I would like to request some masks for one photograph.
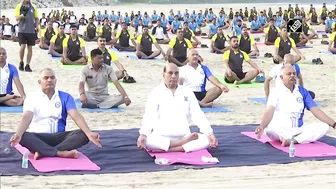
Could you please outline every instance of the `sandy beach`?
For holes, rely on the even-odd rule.
[[[114,188],[118,189],[135,188],[181,188],[185,189],[230,188],[268,189],[272,188],[319,189],[336,189],[336,161],[310,161],[299,163],[244,167],[214,168],[201,170],[182,170],[163,172],[93,175],[59,176],[0,176],[1,189],[16,188],[34,189],[39,188],[49,189],[62,188]],[[106,113],[82,113],[92,130],[140,128],[148,92],[162,81],[163,60],[148,60],[144,61],[127,58],[125,53],[120,53],[119,58],[129,74],[136,79],[137,84],[123,84],[123,85],[133,103],[128,107],[120,106],[125,110],[121,113],[116,114]],[[327,46],[320,43],[321,39],[321,34],[318,39],[314,40],[313,48],[301,49],[306,59],[301,66],[301,70],[305,88],[316,92],[316,101],[327,106],[321,108],[330,116],[336,120],[336,74],[336,56],[318,53],[322,50],[327,50]],[[230,87],[230,92],[222,95],[219,99],[215,101],[215,105],[222,105],[232,111],[227,113],[207,113],[206,115],[212,125],[256,124],[260,122],[265,105],[249,101],[248,97],[264,97],[264,88],[242,88]],[[65,68],[49,57],[46,51],[42,50],[36,45],[33,49],[33,56],[31,66],[34,73],[20,72],[20,78],[28,95],[33,92],[40,89],[38,81],[38,71],[48,66],[56,71],[57,83],[57,88],[68,92],[76,98],[79,96],[78,91],[79,73],[81,68]],[[131,6],[97,7],[83,7],[65,8],[73,10],[78,17],[83,13],[88,17],[93,11],[120,10],[123,15],[126,10],[129,14],[131,10],[152,13],[154,9],[167,15],[170,9],[185,11],[186,6],[190,13],[193,9],[197,11],[206,7],[213,7],[216,15],[222,5],[152,5],[135,4]],[[224,74],[224,69],[222,55],[212,54],[208,48],[197,48],[201,55],[205,59],[204,63],[210,68],[214,75],[219,76]],[[1,113],[0,131],[14,132],[22,114],[15,114]],[[254,60],[267,74],[274,65],[272,59],[262,57],[267,52],[274,54],[274,48],[270,46],[259,45],[261,58]],[[7,48],[8,62],[18,66],[19,62],[19,44],[8,41],[1,41],[0,46]],[[272,8],[274,12],[281,4],[234,4],[225,6],[225,12],[231,7],[236,11],[240,8],[256,6],[258,10]],[[1,15],[7,15],[14,24],[14,10],[1,10]],[[318,121],[310,112],[306,111],[304,122]],[[86,51],[89,52],[96,47],[96,42],[86,42]],[[324,65],[311,65],[312,58],[322,58]],[[73,121],[69,119],[67,129],[71,130],[77,128]],[[49,13],[50,9],[39,9],[39,14]],[[199,38],[201,42],[210,46],[210,40]],[[336,137],[336,131],[332,129],[328,136]],[[324,29],[324,26],[314,26],[315,31]],[[264,42],[264,34],[255,34],[254,37],[260,37]],[[117,93],[116,89],[110,85],[110,93]],[[161,45],[162,49],[167,50],[168,45]],[[232,31],[224,30],[227,34],[232,35]],[[289,4],[282,4],[282,8],[287,8]],[[248,70],[249,66],[245,64],[243,69]],[[305,5],[306,12],[310,5]],[[319,11],[321,4],[316,5]],[[207,26],[204,32],[208,32]],[[208,81],[208,87],[212,86]]]

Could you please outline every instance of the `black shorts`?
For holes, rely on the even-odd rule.
[[[63,54],[63,49],[58,48],[54,48],[54,52],[55,51],[60,54]]]
[[[27,44],[27,46],[35,46],[35,42],[37,38],[36,39],[36,34],[34,33],[18,33],[19,44],[21,45],[23,44]]]
[[[207,93],[207,91],[202,91],[204,92],[194,92],[196,99],[199,101],[203,100]]]
[[[152,21],[152,24],[156,24],[158,22],[156,21]]]
[[[9,38],[11,38],[11,35],[4,35],[4,37]]]
[[[186,61],[187,59],[187,57],[175,57],[178,61],[182,63]]]
[[[153,51],[149,52],[143,52],[144,54],[148,56],[152,55]],[[138,56],[139,59],[141,59],[141,56]]]
[[[247,72],[243,72],[238,70],[232,70],[232,73],[233,71],[240,80],[244,78],[245,78]],[[234,83],[234,81],[230,81],[225,77],[224,79],[226,83]]]
[[[83,57],[79,55],[77,56],[68,56],[68,59],[73,62],[74,62],[80,59],[81,58]]]

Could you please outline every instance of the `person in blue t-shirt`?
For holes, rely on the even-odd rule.
[[[212,24],[209,25],[209,31],[208,36],[210,40],[217,32],[217,29],[219,26],[217,22],[217,19],[213,19]]]
[[[0,89],[0,106],[22,106],[24,100],[26,96],[23,86],[19,78],[18,69],[13,65],[6,62],[7,56],[6,49],[2,47],[0,47],[0,74],[1,78]],[[12,89],[13,82],[13,80],[20,95],[20,96],[13,93],[13,87]]]
[[[332,33],[332,26],[335,21],[336,23],[335,19],[335,17],[334,19],[331,12],[329,12],[328,17],[325,21],[325,29],[326,33]]]
[[[172,23],[171,31],[174,35],[176,33],[177,29],[181,28],[181,23],[178,19],[178,16],[176,16],[175,15],[174,20]]]
[[[262,26],[258,20],[257,21],[257,16],[254,16],[252,21],[251,22],[251,26],[250,33],[262,33],[264,28]]]
[[[243,24],[242,25],[242,20],[238,19],[237,21],[237,25],[234,25],[233,28],[233,36],[237,36],[241,35]]]

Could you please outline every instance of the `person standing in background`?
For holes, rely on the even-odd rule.
[[[18,36],[20,48],[20,61],[19,70],[21,71],[32,72],[30,66],[32,55],[32,46],[35,46],[36,34],[35,28],[40,28],[38,27],[39,21],[38,14],[36,5],[31,3],[30,0],[23,0],[23,2],[18,4],[15,9],[15,15],[17,22],[18,20],[19,31]],[[26,66],[24,66],[23,57],[24,59],[24,54],[26,46],[28,47],[27,59]]]

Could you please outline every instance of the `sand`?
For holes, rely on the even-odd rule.
[[[215,168],[200,170],[182,170],[166,172],[95,175],[63,176],[23,176],[1,177],[1,189],[14,188],[43,188],[47,189],[58,188],[135,188],[182,188],[187,189],[198,188],[202,189],[209,188],[247,188],[254,189],[271,188],[322,189],[335,188],[336,176],[335,161],[312,161],[282,165],[272,165],[243,167]],[[88,113],[82,113],[92,130],[105,129],[117,129],[136,128],[140,127],[147,96],[150,90],[162,81],[162,61],[142,61],[126,58],[126,54],[119,54],[120,61],[131,75],[137,80],[137,84],[125,85],[124,86],[133,103],[128,107],[121,106],[126,109],[122,114]],[[317,102],[328,105],[322,108],[327,114],[335,118],[336,113],[335,104],[336,87],[335,83],[336,75],[329,75],[336,72],[336,56],[320,54],[319,50],[327,50],[327,46],[319,44],[321,39],[316,39],[313,48],[300,50],[310,63],[313,58],[320,58],[324,61],[324,65],[307,65],[301,67],[305,87],[315,92]],[[252,124],[260,122],[265,106],[248,100],[248,97],[264,97],[263,88],[240,88],[230,87],[230,92],[221,96],[214,104],[223,105],[233,111],[226,113],[206,113],[207,117],[213,125]],[[50,67],[56,71],[58,89],[66,91],[78,98],[78,85],[80,68],[66,69],[49,58],[46,51],[42,50],[35,46],[33,50],[33,57],[31,66],[34,71],[33,73],[20,72],[21,80],[28,95],[40,88],[37,82],[39,69]],[[206,63],[215,75],[223,75],[224,71],[222,56],[209,53],[209,49],[197,49],[204,58]],[[201,5],[138,5],[132,5],[132,10],[147,10],[150,14],[153,9],[167,13],[171,8],[183,11],[187,6],[189,11],[203,9]],[[1,114],[1,131],[15,131],[21,117],[21,114]],[[19,48],[17,43],[6,41],[1,41],[1,46],[7,48],[8,62],[18,66],[19,58],[18,54]],[[232,7],[236,10],[241,7],[250,6],[256,6],[263,9],[271,6],[274,10],[280,4],[271,4],[266,6],[262,4],[236,4],[234,5],[225,5],[225,11]],[[71,8],[78,16],[83,13],[90,15],[93,10],[104,10],[108,7]],[[274,66],[271,59],[261,58],[256,61],[261,68],[267,72]],[[273,53],[273,47],[259,46],[261,57],[267,52]],[[317,121],[310,112],[306,112],[305,122]],[[111,9],[130,12],[130,6],[107,8]],[[85,44],[88,53],[96,46],[95,42]],[[2,15],[13,16],[13,10],[2,10]],[[76,129],[73,121],[69,120],[67,130]],[[206,5],[206,7],[215,7],[216,14],[222,5]],[[210,40],[201,39],[202,43],[210,45]],[[328,135],[336,137],[336,132],[333,130]],[[110,93],[116,92],[116,88],[110,87]],[[322,30],[323,26],[317,26],[314,30]],[[46,9],[40,9],[39,13],[50,11]],[[167,45],[162,45],[163,50],[167,50]],[[263,34],[258,34],[260,38],[264,40]],[[245,65],[243,69],[248,70],[249,66]],[[285,3],[282,7],[288,7]],[[231,31],[225,31],[231,35]]]

